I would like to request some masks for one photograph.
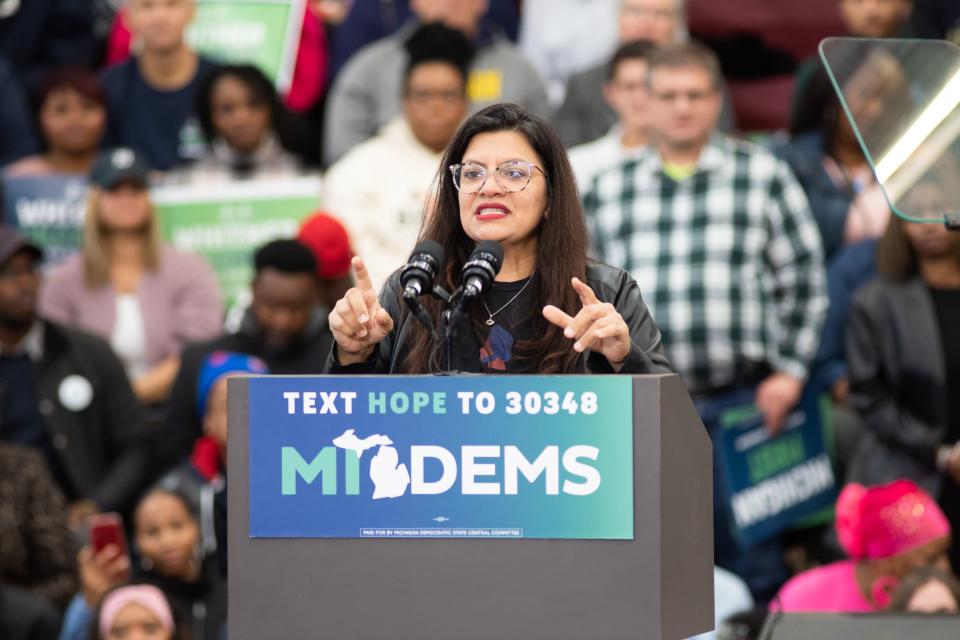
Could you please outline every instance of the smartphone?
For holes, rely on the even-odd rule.
[[[122,555],[128,555],[128,548],[122,518],[118,513],[109,512],[91,516],[86,520],[89,534],[89,541],[94,553],[98,553],[108,546],[113,545],[117,547]]]

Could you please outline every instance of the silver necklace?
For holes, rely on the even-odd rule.
[[[518,292],[505,304],[495,311],[491,312],[484,299],[480,298],[484,307],[488,314],[488,320],[484,321],[487,326],[493,326],[495,323],[494,316],[502,311],[519,297],[519,296],[527,287],[533,279],[533,275],[531,275]]]

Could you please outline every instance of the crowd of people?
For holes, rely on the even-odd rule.
[[[754,404],[770,437],[781,434],[800,400],[810,394],[830,397],[834,472],[841,486],[833,519],[747,543],[738,535],[722,455],[714,458],[714,535],[718,624],[727,631],[768,611],[900,611],[958,613],[960,589],[951,571],[960,563],[960,418],[960,275],[960,236],[939,224],[904,221],[891,208],[819,58],[800,64],[788,129],[757,145],[742,135],[720,61],[712,50],[690,38],[684,0],[398,0],[387,2],[312,0],[306,4],[290,88],[283,94],[259,67],[195,51],[185,35],[201,0],[10,0],[0,3],[0,190],[19,180],[73,176],[88,185],[80,248],[64,260],[48,264],[43,246],[18,229],[8,209],[0,231],[0,637],[15,639],[224,638],[226,616],[227,384],[230,375],[425,372],[438,369],[429,331],[411,320],[400,301],[398,270],[419,238],[438,241],[451,262],[440,278],[450,289],[477,240],[497,240],[505,252],[497,281],[470,311],[473,330],[459,333],[454,368],[481,373],[677,373],[684,379],[710,437],[717,440],[728,408]],[[315,178],[322,187],[322,211],[304,211],[296,237],[273,239],[252,251],[249,305],[227,324],[225,296],[208,261],[164,239],[152,187],[265,182],[288,177]],[[960,20],[955,3],[918,0],[836,0],[848,35],[876,38],[956,35]],[[958,176],[926,176],[906,195],[911,211],[943,215]],[[115,512],[124,523],[107,542],[93,533]],[[882,80],[895,92],[909,80],[894,74]]]

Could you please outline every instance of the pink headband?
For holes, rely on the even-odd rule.
[[[118,613],[129,604],[136,604],[146,609],[156,616],[159,622],[164,629],[170,632],[174,632],[174,625],[172,613],[168,602],[164,594],[156,587],[151,585],[124,586],[110,593],[105,597],[101,607],[99,626],[102,637],[106,639]]]
[[[875,559],[891,557],[918,547],[950,534],[950,525],[940,508],[932,498],[910,480],[898,480],[889,484],[870,488],[855,483],[847,485],[841,492],[836,505],[836,528],[840,542],[849,556],[854,559]]]

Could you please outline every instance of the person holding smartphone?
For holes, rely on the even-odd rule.
[[[137,506],[133,520],[133,540],[139,561],[135,567],[131,565],[126,543],[122,540],[122,524],[117,518],[113,533],[109,533],[103,517],[89,521],[90,544],[80,552],[81,591],[70,605],[59,640],[90,640],[89,630],[97,607],[103,607],[110,591],[127,583],[152,585],[160,589],[169,601],[175,615],[189,631],[191,640],[214,640],[219,638],[226,621],[226,583],[211,558],[204,556],[196,504],[181,491],[155,487],[148,491]],[[109,540],[107,544],[98,550],[98,540]]]

